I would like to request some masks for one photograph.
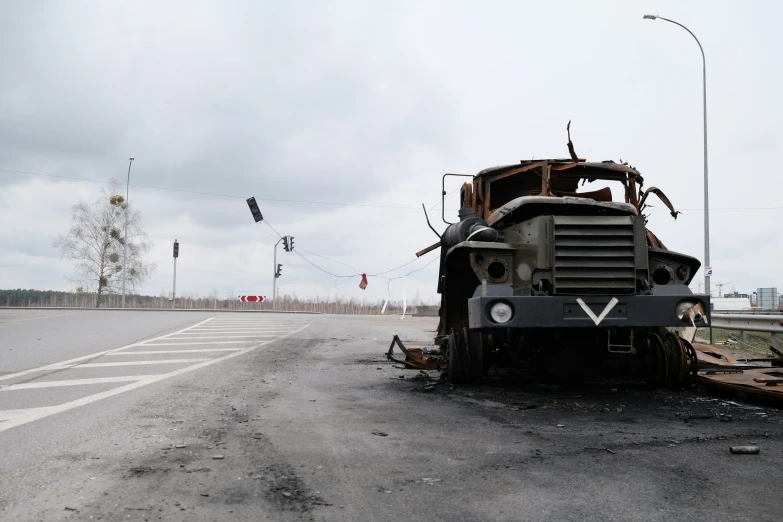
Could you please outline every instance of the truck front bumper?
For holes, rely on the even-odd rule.
[[[648,327],[689,326],[678,315],[677,310],[681,303],[701,303],[705,312],[705,319],[696,326],[708,326],[710,303],[708,296],[683,293],[660,295],[599,296],[479,296],[468,299],[469,325],[470,329],[498,328],[628,327]],[[490,314],[491,307],[499,302],[503,302],[512,307],[513,314],[510,320],[504,323],[499,323],[493,320]]]

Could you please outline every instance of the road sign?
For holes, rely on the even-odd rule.
[[[240,295],[239,297],[238,295],[238,300],[242,302],[262,302],[266,301],[266,297],[264,296],[250,295]]]
[[[704,275],[707,276],[712,276],[713,274],[713,270],[711,266],[708,266],[704,268]]]

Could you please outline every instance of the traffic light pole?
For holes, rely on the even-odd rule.
[[[177,261],[179,250],[179,243],[175,238],[173,249],[174,266],[173,279],[172,303],[171,307],[175,309],[176,291],[176,271]]]
[[[172,303],[172,308],[175,308],[176,294],[176,273],[177,259],[175,256],[174,261],[174,265],[173,282]]]
[[[277,242],[274,247],[273,266],[273,281],[272,304],[272,311],[276,310],[276,283],[278,276],[278,268],[276,258],[276,250],[278,245],[284,238],[280,238]]]

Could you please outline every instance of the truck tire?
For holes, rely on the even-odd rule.
[[[481,333],[468,332],[467,328],[462,328],[462,332],[451,332],[448,338],[447,357],[447,374],[449,382],[453,384],[475,384],[479,382],[484,372],[483,350]]]

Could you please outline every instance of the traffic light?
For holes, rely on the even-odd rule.
[[[178,258],[179,250],[179,244],[177,240],[175,239],[173,246],[173,256],[174,258]]]
[[[284,250],[288,252],[289,250],[290,252],[289,245],[289,236],[285,236],[281,239],[283,239]]]
[[[281,274],[282,268],[282,264],[278,264],[277,266],[277,270],[275,276],[275,277],[279,278]]]
[[[256,222],[262,221],[263,217],[258,206],[254,197],[252,197],[247,199],[247,203],[249,207],[255,221]]]
[[[288,235],[289,239],[288,243],[289,249],[288,251],[293,251],[294,249],[294,238],[293,236],[289,236]]]

